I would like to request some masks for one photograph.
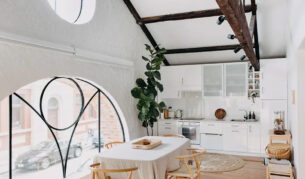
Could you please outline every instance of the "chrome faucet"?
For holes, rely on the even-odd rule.
[[[244,111],[245,112],[244,119],[247,120],[249,118],[248,111],[244,109],[240,109],[240,111]]]

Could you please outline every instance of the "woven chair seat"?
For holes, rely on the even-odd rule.
[[[170,176],[176,176],[189,178],[190,176],[190,174],[189,174],[187,169],[185,165],[183,165],[178,169],[174,171],[170,172],[168,172],[169,177]],[[194,174],[194,178],[198,177],[197,176],[196,170],[196,166],[191,166],[191,170],[192,170]]]

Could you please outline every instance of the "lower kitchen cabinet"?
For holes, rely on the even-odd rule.
[[[178,134],[178,129],[177,122],[175,121],[168,120],[170,121],[168,121],[164,120],[160,120],[158,123],[158,135],[161,136],[167,134]]]
[[[222,147],[223,142],[222,138],[222,134],[218,134],[204,133],[205,134],[201,134],[201,147],[206,149],[209,150],[219,150],[219,151],[223,150],[223,145]]]
[[[260,124],[248,124],[248,152],[253,153],[260,153],[261,151],[261,143],[260,139],[261,137]]]
[[[247,129],[247,125],[245,124],[226,124],[224,125],[223,126],[223,150],[226,151],[243,152],[247,152]]]

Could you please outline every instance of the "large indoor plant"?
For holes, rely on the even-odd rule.
[[[146,70],[145,72],[146,80],[139,78],[136,81],[136,87],[131,90],[131,93],[134,98],[138,99],[137,106],[138,111],[139,109],[138,119],[142,122],[142,126],[146,128],[147,134],[149,136],[149,126],[151,129],[151,135],[153,135],[154,122],[156,122],[160,114],[165,106],[165,102],[158,102],[157,99],[158,92],[163,92],[163,86],[160,82],[161,78],[161,75],[159,71],[161,67],[162,63],[164,59],[164,53],[167,51],[163,48],[157,48],[153,49],[150,45],[145,44],[146,50],[150,53],[149,57],[142,56],[142,58],[146,63]]]

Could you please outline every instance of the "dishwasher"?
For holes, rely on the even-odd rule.
[[[223,145],[223,136],[222,134],[212,133],[201,133],[201,147],[211,150],[222,150],[223,148],[222,143]]]

